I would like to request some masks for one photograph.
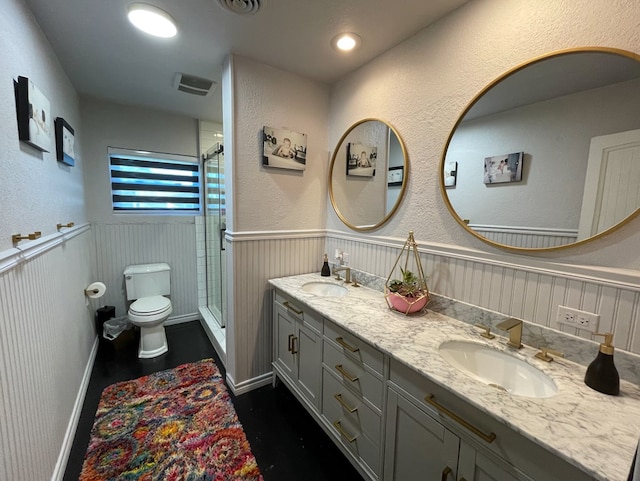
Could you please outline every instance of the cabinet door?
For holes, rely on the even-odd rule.
[[[456,480],[459,445],[459,438],[394,390],[388,389],[384,465],[384,481],[452,481]]]
[[[288,374],[291,380],[295,380],[297,376],[295,370],[294,354],[292,352],[291,346],[296,329],[296,321],[279,303],[274,303],[275,319],[274,323],[276,330],[276,361],[281,369]]]
[[[490,453],[484,453],[464,441],[461,441],[458,469],[458,481],[532,481],[532,479],[505,462],[499,459]]]
[[[294,336],[292,349],[297,357],[297,377],[299,386],[309,401],[317,407],[319,407],[322,366],[322,345],[321,338],[310,329],[300,323],[296,336]]]

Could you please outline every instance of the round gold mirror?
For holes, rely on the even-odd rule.
[[[440,165],[440,186],[444,201],[455,220],[474,236],[492,245],[515,251],[533,251],[554,250],[581,244],[609,233],[639,214],[640,200],[640,56],[623,50],[604,48],[580,48],[551,53],[513,68],[494,81],[473,98],[454,126],[445,146]]]
[[[378,119],[368,118],[355,123],[345,132],[339,141],[331,159],[329,175],[329,192],[332,205],[337,215],[346,226],[357,231],[368,231],[378,228],[388,221],[397,210],[403,197],[407,183],[409,165],[405,146],[397,131],[390,124]]]

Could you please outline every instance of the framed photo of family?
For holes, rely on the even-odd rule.
[[[75,166],[75,151],[74,149],[75,145],[74,130],[62,117],[58,117],[54,120],[56,143],[56,157],[58,161],[70,166]]]
[[[262,165],[265,167],[271,167],[304,171],[306,166],[307,140],[307,135],[286,129],[263,126],[263,148]]]
[[[52,125],[51,116],[50,103],[46,96],[42,93],[32,81],[28,77],[19,76],[16,85],[17,112],[19,139],[27,143],[37,149],[43,152],[49,152],[51,148]]]

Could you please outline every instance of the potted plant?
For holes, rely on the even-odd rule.
[[[392,279],[387,286],[388,292],[386,296],[391,308],[407,314],[417,312],[425,307],[429,300],[429,292],[425,280],[421,279],[408,269],[406,270],[400,267],[402,279]]]
[[[410,231],[407,239],[403,247],[400,252],[385,284],[385,298],[390,309],[393,309],[408,314],[414,313],[423,309],[429,301],[429,292],[417,247],[414,237],[413,231]],[[400,279],[395,275],[397,267],[400,271]],[[413,272],[408,266],[415,266]]]

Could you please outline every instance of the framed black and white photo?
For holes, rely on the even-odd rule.
[[[26,142],[30,145],[39,150],[45,152],[49,152],[51,148],[52,125],[51,118],[50,103],[46,96],[37,88],[31,80],[26,77],[19,76],[16,87],[17,91],[17,108],[19,139]]]
[[[375,176],[376,163],[377,157],[377,147],[365,145],[360,143],[348,143],[347,148],[347,176],[352,176],[371,177]]]
[[[508,154],[489,157],[484,158],[484,183],[488,184],[518,182],[522,180],[522,168],[523,152],[517,152]]]
[[[54,122],[55,127],[56,147],[56,156],[57,160],[67,165],[71,166],[75,166],[75,145],[74,130],[62,117],[57,117]]]
[[[454,160],[450,162],[446,162],[444,168],[444,187],[451,187],[456,185],[458,165]]]
[[[306,164],[307,142],[307,135],[289,130],[263,126],[263,156],[262,165],[266,167],[271,167],[296,170],[305,170]]]
[[[389,167],[388,171],[388,175],[387,184],[389,187],[396,186],[401,186],[403,182],[404,176],[404,166],[392,166],[394,167]]]

